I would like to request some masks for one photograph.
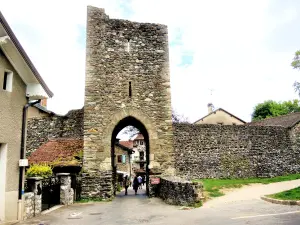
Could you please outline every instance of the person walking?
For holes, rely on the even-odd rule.
[[[133,188],[134,192],[135,190],[135,195],[137,195],[137,191],[139,186],[138,178],[135,176],[133,180],[133,186],[132,184]]]
[[[142,178],[142,184],[144,187],[146,180],[145,175],[143,175]]]
[[[125,195],[127,195],[128,194],[129,180],[127,175],[126,175],[123,182],[123,186],[125,187]]]
[[[142,189],[142,177],[139,175],[137,179],[138,179],[139,187],[139,189]]]

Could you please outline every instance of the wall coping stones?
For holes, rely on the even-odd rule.
[[[37,180],[35,181],[41,180],[44,178],[42,177],[26,177],[27,180]]]
[[[300,200],[296,201],[298,200],[283,200],[271,198],[266,196],[262,196],[261,199],[268,202],[276,204],[289,205],[300,205]]]
[[[69,176],[71,174],[69,173],[57,173],[56,176]]]

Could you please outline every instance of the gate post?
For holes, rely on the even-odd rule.
[[[57,173],[59,174],[55,174],[60,178],[60,204],[67,205],[73,204],[74,196],[74,191],[72,187],[71,189],[71,178],[70,173]]]
[[[41,213],[42,209],[42,177],[28,177],[27,180],[28,187],[29,191],[34,193],[33,206],[33,216],[35,216]]]

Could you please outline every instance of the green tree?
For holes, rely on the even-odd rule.
[[[299,100],[295,99],[297,100],[288,101],[278,102],[271,100],[266,101],[255,106],[254,111],[252,115],[252,121],[256,121],[261,120],[267,118],[279,116],[294,112],[300,112],[300,104]]]
[[[300,70],[300,50],[299,50],[295,52],[295,55],[293,60],[291,64],[291,66],[295,69],[296,69]],[[296,92],[298,92],[299,97],[300,95],[300,82],[296,81],[295,81],[293,85]]]

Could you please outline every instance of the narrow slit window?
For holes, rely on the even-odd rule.
[[[130,39],[128,39],[126,45],[126,51],[129,52],[130,52]]]
[[[3,90],[6,90],[7,88],[7,82],[8,72],[4,72],[3,86]]]
[[[8,71],[6,71],[4,72],[3,83],[3,90],[5,90],[11,92],[12,90],[12,89],[13,73]]]
[[[129,97],[132,97],[132,91],[131,82],[129,82]]]

